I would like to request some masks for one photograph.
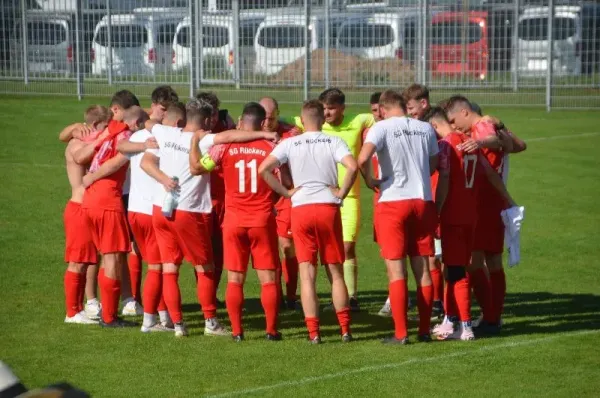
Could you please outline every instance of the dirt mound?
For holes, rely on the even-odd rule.
[[[330,50],[329,54],[330,66],[329,76],[331,85],[337,85],[345,87],[352,87],[368,85],[404,85],[414,81],[415,73],[413,66],[399,59],[391,58],[371,60],[343,53],[336,50]],[[304,75],[304,57],[301,57],[270,78],[271,82],[282,83],[295,83],[302,80]],[[317,49],[311,53],[311,80],[313,85],[322,85],[325,80],[325,50]]]

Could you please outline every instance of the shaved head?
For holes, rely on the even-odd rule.
[[[279,124],[279,113],[278,102],[274,98],[270,97],[263,97],[259,102],[266,112],[265,121],[263,125],[265,131],[277,131]]]

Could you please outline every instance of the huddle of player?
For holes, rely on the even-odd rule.
[[[440,107],[430,107],[428,88],[414,84],[402,93],[391,89],[371,97],[371,114],[346,115],[344,94],[338,89],[327,89],[315,100],[306,101],[291,125],[281,121],[276,100],[268,97],[246,104],[236,125],[213,93],[200,92],[184,105],[170,86],[162,86],[153,91],[151,109],[142,110],[136,97],[126,89],[115,94],[108,108],[93,105],[85,112],[85,122],[65,127],[59,138],[67,144],[65,155],[72,194],[64,213],[66,242],[64,283],[67,315],[64,322],[119,327],[135,325],[118,317],[119,299],[123,301],[122,315],[143,315],[141,332],[174,332],[177,337],[188,335],[183,319],[178,275],[183,259],[195,266],[198,299],[205,319],[205,335],[232,336],[235,341],[243,341],[243,289],[250,259],[261,284],[261,301],[266,319],[265,335],[268,340],[282,339],[277,327],[280,304],[296,309],[298,277],[300,281],[300,299],[311,344],[321,343],[316,278],[319,260],[324,267],[332,287],[332,302],[327,308],[336,312],[342,341],[351,342],[351,312],[360,310],[357,298],[357,264],[355,247],[360,221],[360,171],[367,186],[375,191],[374,236],[380,247],[389,279],[389,298],[380,314],[392,314],[396,332],[384,343],[408,344],[407,322],[408,294],[406,279],[407,255],[416,280],[420,339],[474,339],[470,315],[470,293],[473,288],[484,317],[477,325],[482,332],[498,332],[506,288],[502,263],[504,225],[499,213],[515,205],[502,180],[508,153],[524,150],[526,145],[494,118],[480,116],[465,97],[451,97]],[[232,330],[228,331],[216,317],[216,293],[223,269],[227,269],[226,306]],[[433,307],[438,314],[445,314],[443,322],[430,330]],[[441,238],[441,262],[434,249],[434,237]],[[141,260],[149,266],[141,289]],[[102,302],[96,299],[96,275]],[[285,282],[285,301],[281,285],[282,275]]]

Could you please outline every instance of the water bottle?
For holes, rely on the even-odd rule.
[[[177,205],[177,202],[176,193],[173,189],[172,191],[166,192],[163,202],[162,209],[162,214],[166,217],[168,218],[172,216],[173,211]],[[178,182],[178,178],[176,177],[171,178],[176,182]]]

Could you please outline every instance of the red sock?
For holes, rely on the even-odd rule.
[[[144,312],[148,314],[155,314],[158,310],[158,306],[162,296],[162,272],[157,270],[148,270],[144,283],[143,294],[143,304]]]
[[[406,280],[401,279],[390,283],[389,286],[389,294],[393,319],[395,327],[395,338],[402,339],[407,337],[407,322],[408,290]]]
[[[311,340],[320,335],[319,324],[319,318],[317,317],[305,317],[305,322],[309,333],[309,337]]]
[[[339,325],[340,325],[341,333],[343,335],[347,333],[350,333],[350,329],[351,315],[349,306],[344,308],[336,312],[337,317]]]
[[[81,311],[81,303],[77,300],[79,300],[79,296],[81,285],[86,286],[82,281],[85,275],[67,270],[64,275],[64,289],[65,295],[66,315],[71,318]]]
[[[242,322],[242,317],[244,298],[243,285],[235,282],[228,282],[226,290],[226,306],[232,328],[232,335],[239,335],[243,333]]]
[[[444,310],[448,318],[454,317],[458,317],[458,309],[456,305],[456,301],[454,293],[454,289],[450,282],[447,282],[445,287],[444,306]]]
[[[490,282],[483,268],[480,268],[469,274],[469,282],[473,289],[474,294],[483,314],[484,320],[489,322],[493,322],[492,295]]]
[[[164,296],[162,286],[161,289],[161,295],[159,303],[157,309],[157,311],[167,311],[167,307],[165,302],[164,300]]]
[[[130,253],[128,257],[128,266],[130,278],[131,287],[132,295],[136,301],[141,302],[141,291],[142,268],[142,261],[141,257],[134,253]]]
[[[104,274],[101,281],[100,288],[102,293],[101,297],[102,311],[102,318],[105,323],[110,323],[116,320],[117,316],[121,289],[121,280],[113,279],[105,275]]]
[[[204,318],[208,319],[216,317],[216,294],[215,276],[214,272],[197,272],[198,279],[197,290],[197,294],[198,300],[202,308],[204,314]]]
[[[506,282],[505,273],[503,269],[501,269],[490,273],[490,279],[492,290],[492,314],[491,318],[494,323],[499,323],[503,312],[504,303],[506,292]]]
[[[297,294],[298,276],[299,268],[297,259],[294,255],[293,257],[284,257],[282,262],[282,266],[283,274],[286,286],[286,298],[293,301],[297,300]]]
[[[434,289],[432,285],[427,286],[417,286],[417,304],[419,315],[419,335],[423,335],[430,334],[431,318],[433,302],[433,295]]]
[[[280,301],[278,298],[278,285],[274,282],[262,284],[261,293],[261,303],[263,307],[265,313],[266,323],[266,333],[271,334],[277,334],[278,310],[278,306]]]
[[[82,279],[81,280],[78,285],[79,287],[77,298],[78,309],[78,313],[79,312],[85,309],[84,308],[83,302],[85,294],[86,280],[87,276],[85,271],[84,273],[80,274]]]
[[[444,293],[444,289],[443,276],[441,270],[438,266],[439,266],[439,260],[436,260],[436,268],[430,271],[432,281],[433,291],[433,301],[442,301]]]
[[[178,323],[182,323],[182,316],[181,295],[178,283],[178,273],[163,273],[163,281],[162,285],[163,289],[163,297],[167,308],[173,322]]]
[[[470,309],[471,305],[471,292],[467,278],[463,278],[456,282],[452,283],[452,288],[456,305],[457,306],[459,318],[461,322],[471,321]]]

